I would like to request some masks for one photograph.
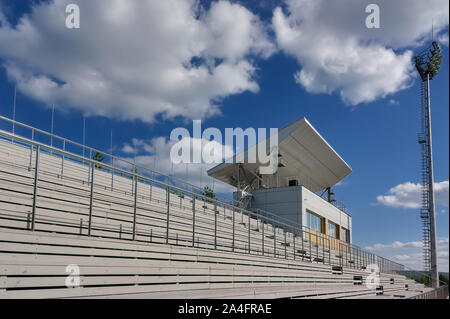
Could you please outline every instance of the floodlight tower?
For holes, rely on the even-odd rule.
[[[425,271],[429,272],[431,278],[430,285],[435,288],[439,287],[437,264],[436,229],[435,213],[434,186],[432,151],[431,120],[430,101],[430,82],[436,75],[440,67],[442,60],[440,43],[433,41],[431,46],[414,58],[416,67],[421,78],[420,97],[421,101],[420,105],[421,111],[421,130],[418,141],[421,146],[422,152],[422,169],[421,173],[422,181],[422,207],[420,211],[420,216],[422,220],[423,228],[424,260],[424,265]]]

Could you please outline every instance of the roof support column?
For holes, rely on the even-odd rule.
[[[240,185],[240,163],[238,163],[237,168],[237,191],[239,192],[241,188]]]

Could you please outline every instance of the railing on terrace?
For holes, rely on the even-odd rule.
[[[260,211],[256,213],[230,204],[226,201],[210,198],[198,193],[198,190],[190,191],[141,174],[141,168],[131,163],[131,167],[121,167],[93,160],[91,156],[87,158],[69,151],[67,147],[73,143],[94,152],[98,151],[61,138],[63,143],[63,149],[56,148],[54,141],[49,145],[0,129],[0,136],[29,150],[29,170],[34,172],[34,188],[32,209],[28,216],[27,230],[39,230],[36,223],[39,219],[36,203],[38,199],[39,179],[40,170],[39,161],[41,152],[61,158],[61,162],[55,170],[58,177],[64,178],[64,160],[79,164],[90,170],[86,177],[87,185],[90,185],[89,204],[89,217],[87,227],[87,236],[95,236],[95,231],[109,232],[112,238],[121,238],[126,234],[130,236],[132,240],[140,241],[143,236],[147,238],[146,242],[159,238],[161,243],[197,247],[204,245],[217,249],[229,251],[236,251],[252,254],[272,256],[288,259],[313,261],[334,266],[352,267],[356,269],[364,269],[370,264],[377,264],[381,272],[394,273],[404,270],[404,266],[366,251],[355,245],[344,242],[293,223],[271,213]],[[103,171],[110,173],[110,190],[115,192],[114,178],[127,177],[134,182],[130,194],[135,194],[133,204],[134,209],[132,226],[128,229],[117,229],[94,221],[95,213],[93,207],[95,191],[94,187],[99,164]],[[137,227],[136,219],[142,204],[137,197],[138,189],[142,183],[151,187],[157,187],[166,191],[167,196],[164,202],[167,208],[165,218],[167,222],[164,231],[150,231],[150,234],[143,234]],[[189,199],[192,204],[193,215],[186,220],[190,228],[189,235],[178,235],[176,228],[169,221],[173,213],[174,202],[169,198],[174,195]],[[214,215],[207,229],[202,228],[208,234],[208,238],[199,239],[198,232],[196,225],[200,220],[205,221],[204,217],[194,213],[202,203],[205,214],[207,209]],[[218,216],[223,210],[223,218],[226,219],[225,210],[232,212],[229,223],[230,238],[223,238],[222,234],[217,234]],[[272,229],[272,247],[267,249],[267,237],[264,232],[269,230],[270,225]],[[238,235],[237,230],[241,223],[247,226],[248,236]],[[260,247],[254,247],[255,236],[261,235]],[[57,138],[49,133],[26,126],[32,129],[33,135],[37,132],[43,132]],[[59,223],[65,226],[77,227],[77,225],[69,225],[65,220]],[[80,234],[84,234],[82,230],[85,226],[81,219],[80,228]],[[252,222],[258,224],[258,229],[251,229]],[[240,214],[241,222],[236,221],[235,213]],[[31,162],[35,153],[35,162]],[[144,199],[152,201],[150,190],[150,198]],[[210,210],[206,204],[213,207]],[[14,124],[19,125],[19,121]]]
[[[141,175],[156,180],[161,181],[197,194],[203,194],[204,189],[172,176],[164,174],[135,163],[131,161],[82,144],[31,126],[8,118],[0,115],[0,129],[9,130],[14,134],[25,137],[29,136],[32,141],[40,142],[70,153],[83,156],[83,161],[91,160],[96,153],[98,153],[105,157],[101,164],[107,163],[113,167],[121,168],[131,170],[133,169]],[[221,194],[214,194],[223,201],[231,203],[238,206],[238,203],[234,201],[231,197]],[[113,178],[111,183],[114,183]]]
[[[449,296],[448,291],[448,286],[446,285],[447,286],[442,286],[433,290],[422,293],[406,298],[407,299],[448,299]]]

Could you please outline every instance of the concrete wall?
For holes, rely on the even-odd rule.
[[[296,187],[287,187],[266,189],[254,190],[252,193],[253,197],[251,203],[251,208],[257,208],[276,214],[276,215],[289,220],[297,224],[302,225],[302,209],[301,205],[302,201],[301,199],[302,193],[301,186]]]
[[[350,242],[352,242],[352,221],[351,216],[343,212],[330,203],[320,197],[306,188],[301,186],[301,193],[302,202],[301,206],[302,210],[303,225],[306,225],[306,210],[309,210],[314,213],[321,216],[334,223],[349,230],[350,234]]]
[[[327,232],[327,222],[330,221],[349,230],[350,243],[352,240],[352,223],[351,216],[343,212],[330,203],[320,197],[303,186],[287,187],[255,190],[252,193],[253,197],[251,203],[251,208],[258,208],[275,214],[298,224],[306,226],[306,211],[308,210],[326,219],[325,226],[325,232]],[[341,233],[340,228],[337,232]]]

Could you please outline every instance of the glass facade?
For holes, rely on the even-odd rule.
[[[344,228],[341,228],[341,240],[345,242],[349,242],[348,237],[348,230]]]
[[[322,218],[315,214],[311,212],[307,211],[306,213],[307,223],[307,227],[313,230],[318,232],[322,232]]]
[[[328,235],[332,237],[337,238],[337,225],[329,221],[328,222]]]

